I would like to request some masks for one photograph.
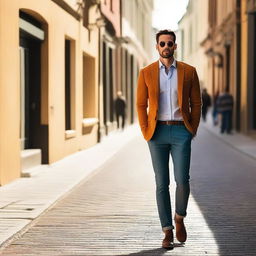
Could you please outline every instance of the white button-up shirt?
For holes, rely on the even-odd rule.
[[[177,71],[176,64],[176,60],[174,60],[167,74],[166,73],[164,64],[159,60],[159,67],[160,89],[159,103],[158,116],[158,120],[164,121],[169,120],[183,120],[181,112],[178,103],[178,90],[177,86],[178,84]]]

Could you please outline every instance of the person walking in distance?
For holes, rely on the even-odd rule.
[[[187,234],[184,222],[184,218],[187,214],[187,205],[190,192],[189,176],[191,149],[191,140],[196,135],[201,113],[201,95],[198,76],[195,68],[189,65],[174,59],[174,52],[177,48],[175,32],[168,30],[161,30],[156,35],[156,47],[160,56],[159,60],[141,69],[138,77],[137,98],[136,104],[137,108],[139,122],[142,133],[148,143],[155,175],[156,187],[156,196],[158,211],[162,229],[165,235],[162,243],[162,247],[168,249],[174,249],[173,236],[173,231],[174,227],[173,223],[169,190],[169,159],[171,154],[174,168],[174,176],[176,184],[175,207],[175,214],[174,218],[176,231],[176,237],[179,242],[185,242],[187,238]]]
[[[228,91],[228,89],[227,89],[217,97],[217,110],[221,115],[221,128],[220,133],[228,132],[227,133],[227,134],[231,134],[232,126],[232,115],[234,102],[233,97]]]
[[[202,92],[202,118],[204,122],[206,122],[206,118],[208,110],[208,109],[211,105],[211,98],[209,94],[208,93],[206,88],[204,88]]]
[[[121,91],[118,91],[117,94],[117,98],[115,100],[115,109],[117,124],[118,130],[120,126],[120,118],[121,116],[122,124],[121,126],[123,130],[124,129],[125,123],[125,116],[126,102],[123,96]]]

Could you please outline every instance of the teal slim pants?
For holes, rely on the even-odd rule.
[[[186,217],[187,211],[186,213],[190,190],[189,182],[190,176],[189,174],[191,151],[191,145],[192,135],[184,125],[167,125],[158,123],[153,136],[148,143],[155,175],[156,187],[156,197],[160,221],[163,230],[173,229],[171,205],[169,190],[170,179],[169,178],[169,160],[171,154],[174,168],[174,176],[176,184],[175,207],[175,211],[178,215]]]

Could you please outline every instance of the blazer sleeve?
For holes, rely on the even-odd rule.
[[[196,69],[194,69],[193,74],[192,83],[192,87],[190,93],[190,102],[191,114],[191,118],[190,123],[193,129],[195,135],[196,133],[199,125],[201,114],[201,105],[202,107],[201,99],[201,95],[199,81]]]
[[[143,69],[141,69],[139,74],[137,88],[137,95],[136,104],[139,122],[140,126],[142,131],[146,129],[148,125],[147,106],[148,108],[148,88],[145,82],[144,74]]]

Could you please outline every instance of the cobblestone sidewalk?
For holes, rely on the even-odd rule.
[[[255,183],[256,179],[256,161],[233,149],[202,127],[198,136],[193,142],[193,148],[191,174],[191,195],[186,223],[188,231],[188,240],[185,245],[179,244],[175,239],[175,247],[173,251],[166,251],[160,247],[162,235],[156,209],[153,172],[146,143],[139,137],[134,139],[118,152],[115,156],[102,166],[94,176],[80,184],[67,196],[38,219],[33,227],[28,230],[21,238],[16,240],[2,252],[2,255],[46,255],[50,256],[61,255],[107,255],[111,256],[132,255],[159,255],[192,256],[211,255],[230,256],[228,255],[251,256],[256,255],[256,239],[254,235],[256,230],[256,221],[254,217],[256,207],[253,202],[256,195]],[[174,201],[174,183],[172,179],[171,186],[172,201]]]

